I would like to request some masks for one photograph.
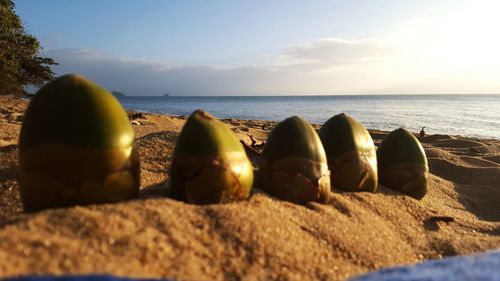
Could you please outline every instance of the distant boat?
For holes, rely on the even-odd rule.
[[[163,95],[165,96],[163,97],[169,97],[171,96],[167,93]]]

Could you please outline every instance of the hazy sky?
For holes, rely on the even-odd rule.
[[[500,1],[492,0],[424,0],[414,1],[392,0],[299,1],[289,0],[208,1],[128,0],[15,0],[16,10],[29,32],[39,38],[44,48],[43,55],[54,58],[60,65],[55,68],[57,74],[80,73],[109,89],[121,91],[129,95],[162,95],[167,92],[174,95],[272,95],[295,94],[388,94],[421,93],[500,93]]]

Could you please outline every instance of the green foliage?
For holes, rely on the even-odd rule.
[[[24,86],[31,85],[41,86],[46,82],[52,80],[54,74],[49,66],[57,64],[52,59],[36,56],[41,49],[39,41],[34,37],[26,33],[20,19],[14,12],[14,4],[12,0],[0,0],[0,95],[12,94],[17,95],[22,94]]]

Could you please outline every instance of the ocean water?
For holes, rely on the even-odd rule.
[[[389,131],[402,127],[417,133],[425,125],[427,134],[434,134],[460,135],[470,137],[489,138],[500,139],[500,95],[364,95],[350,96],[267,96],[205,97],[128,97],[120,98],[120,102],[128,110],[135,110],[153,113],[158,113],[176,115],[190,115],[195,109],[203,109],[220,118],[258,119],[279,121],[294,115],[300,116],[314,124],[322,124],[331,117],[342,112],[349,114],[370,129],[377,129]]]

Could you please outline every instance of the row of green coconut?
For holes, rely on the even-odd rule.
[[[254,181],[254,169],[242,145],[227,126],[209,113],[197,109],[187,120],[177,141],[170,170],[170,180],[169,196],[186,202],[200,204],[221,203],[247,199],[254,185],[276,197],[300,204],[311,201],[326,202],[330,200],[332,187],[352,191],[363,191],[376,192],[379,183],[419,199],[425,195],[428,175],[427,159],[420,143],[412,134],[403,129],[395,130],[385,138],[377,151],[370,135],[361,123],[344,114],[335,115],[321,127],[318,135],[311,125],[299,117],[291,117],[278,124],[271,132],[266,142]],[[140,163],[133,130],[121,105],[108,91],[79,75],[65,75],[41,88],[28,106],[21,130],[19,146],[20,182],[21,199],[26,210],[36,210],[80,204],[91,204],[123,201],[137,197],[140,186]]]
[[[318,135],[312,126],[306,121],[296,116],[285,119],[272,130],[266,142],[261,159],[258,164],[257,187],[281,199],[301,204],[311,201],[328,202],[330,198],[332,187],[350,191],[361,191],[376,192],[380,178],[382,184],[405,193],[419,200],[425,195],[428,171],[427,160],[422,146],[412,134],[403,129],[395,130],[386,137],[377,151],[369,133],[362,124],[345,114],[339,114],[328,120],[321,128]],[[189,117],[179,137],[174,154],[171,170],[171,195],[175,198],[189,202],[202,204],[233,201],[245,199],[249,195],[254,177],[252,166],[246,155],[244,148],[226,125],[208,113],[198,110]]]

